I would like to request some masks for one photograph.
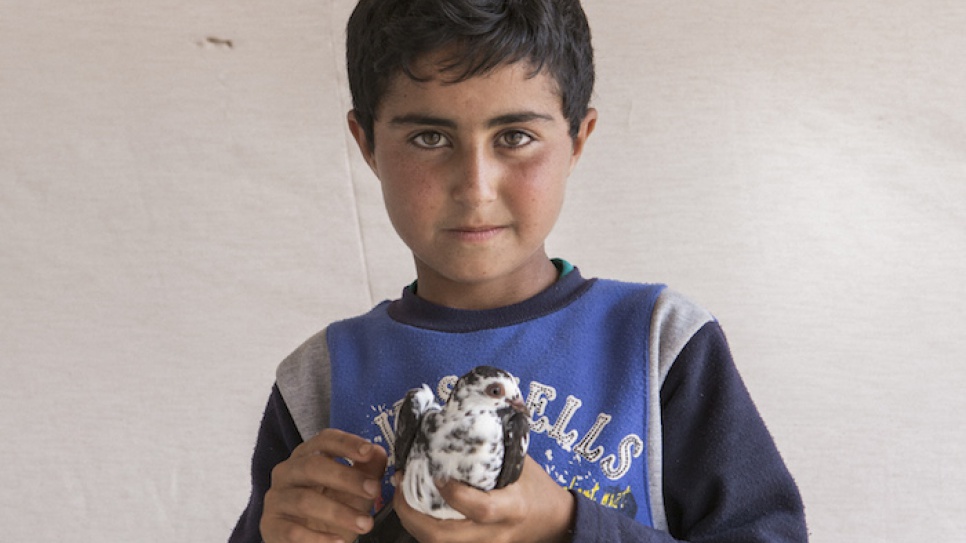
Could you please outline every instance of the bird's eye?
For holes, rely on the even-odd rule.
[[[493,398],[500,398],[504,396],[504,389],[502,385],[498,383],[487,386],[486,392],[487,395]]]

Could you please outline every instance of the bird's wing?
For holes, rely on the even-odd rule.
[[[404,470],[410,451],[418,433],[423,416],[430,409],[436,406],[432,392],[426,385],[422,387],[409,390],[404,399],[396,419],[396,426],[394,451],[395,457],[394,466],[397,471]]]
[[[505,419],[503,425],[504,455],[502,467],[497,479],[495,488],[502,488],[516,481],[521,474],[528,447],[529,437],[529,425],[528,416],[525,412],[512,411]]]
[[[432,391],[424,384],[423,387],[409,390],[404,398],[397,415],[394,450],[395,459],[394,465],[397,472],[405,469],[409,454],[415,441],[425,414],[439,409]],[[390,501],[374,515],[374,528],[368,533],[358,537],[354,543],[419,543],[405,530]]]

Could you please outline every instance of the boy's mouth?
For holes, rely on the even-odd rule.
[[[504,226],[486,225],[484,226],[462,226],[448,229],[449,232],[462,241],[469,242],[481,242],[490,240],[503,232],[507,228]]]

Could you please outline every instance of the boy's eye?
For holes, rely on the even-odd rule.
[[[433,131],[418,133],[416,136],[412,138],[412,142],[419,147],[429,149],[443,147],[448,144],[447,138],[441,133]]]
[[[513,130],[501,134],[499,138],[499,144],[504,147],[508,147],[512,148],[525,146],[530,143],[533,139],[529,134],[518,130]]]

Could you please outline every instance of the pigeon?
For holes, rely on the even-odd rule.
[[[403,401],[396,420],[395,470],[403,473],[398,489],[413,509],[439,519],[461,519],[465,517],[447,504],[438,491],[436,481],[456,480],[484,491],[502,488],[516,481],[522,470],[529,442],[529,415],[515,378],[506,371],[488,366],[478,366],[464,375],[457,381],[447,402],[442,406],[437,403],[431,389],[426,385],[409,391]],[[402,527],[390,504],[377,513],[374,530],[356,540],[362,542],[391,542],[414,541]]]

